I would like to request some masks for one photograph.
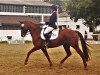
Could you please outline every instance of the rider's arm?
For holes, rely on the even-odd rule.
[[[51,16],[49,21],[49,25],[53,25],[57,20],[57,15],[55,11]]]

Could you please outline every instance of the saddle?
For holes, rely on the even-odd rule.
[[[50,38],[50,40],[53,40],[57,38],[59,33],[59,29],[56,29],[51,32],[49,33],[48,34]],[[46,39],[44,35],[44,32],[47,26],[48,25],[42,27],[41,35],[41,37],[44,41]]]

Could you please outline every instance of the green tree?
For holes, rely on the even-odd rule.
[[[56,5],[60,5],[58,6],[62,5],[62,4],[61,0],[50,0],[49,2]]]
[[[76,23],[78,19],[84,19],[85,21],[85,23],[84,24],[90,27],[94,30],[96,26],[97,27],[99,24],[100,26],[100,3],[99,5],[100,1],[100,0],[68,0],[66,6],[66,8],[69,12],[70,17],[72,20],[73,18]]]
[[[67,0],[47,0],[46,1],[55,5],[58,5],[59,7],[59,12],[61,13],[63,9],[64,9],[66,4],[64,3],[66,2],[63,2]]]
[[[66,11],[67,0],[44,0],[44,2],[48,2],[52,4],[58,5],[59,6],[59,10],[60,12],[65,11]]]

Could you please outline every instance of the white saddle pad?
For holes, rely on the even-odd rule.
[[[57,29],[52,31],[50,40],[53,40],[57,38],[58,36],[59,30]],[[43,34],[45,29],[42,29],[41,34],[41,38],[45,40],[44,34]]]

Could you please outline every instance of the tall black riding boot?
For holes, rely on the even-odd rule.
[[[48,46],[49,40],[50,38],[48,34],[46,34],[44,35],[46,39],[45,40],[45,46]]]

